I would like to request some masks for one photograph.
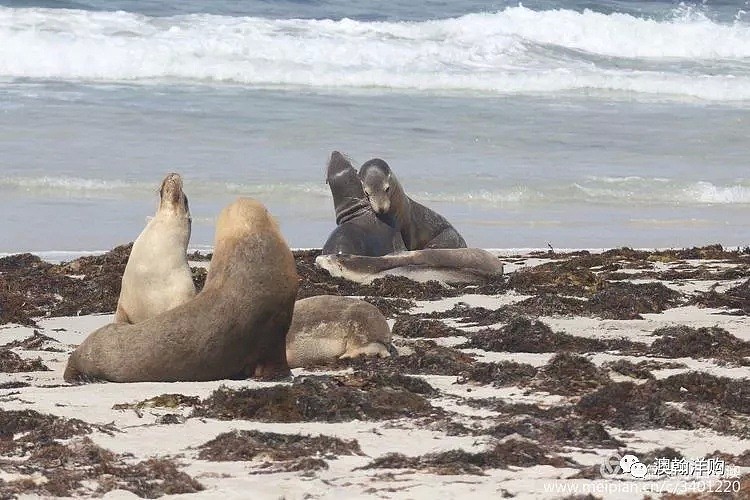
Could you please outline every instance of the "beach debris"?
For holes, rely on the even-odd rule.
[[[283,434],[272,432],[262,432],[254,430],[236,430],[221,434],[212,440],[199,446],[198,458],[203,460],[218,461],[250,461],[256,459],[276,462],[297,460],[301,458],[319,458],[334,459],[341,455],[363,455],[357,440],[345,440],[324,435],[310,436],[295,434]]]
[[[390,453],[376,459],[362,468],[369,469],[376,468],[399,469],[408,469],[442,475],[459,475],[464,474],[483,475],[485,470],[497,468],[507,468],[511,466],[526,467],[537,465],[551,465],[555,467],[569,467],[573,463],[567,459],[554,455],[547,454],[539,445],[524,439],[509,439],[491,444],[483,451],[477,452],[468,452],[464,450],[453,450],[427,454],[415,457],[411,457],[398,453]]]
[[[224,386],[218,389],[194,408],[192,416],[214,418],[225,420],[236,418],[269,422],[308,422],[312,421],[339,422],[354,420],[380,420],[404,417],[428,416],[439,412],[423,396],[434,391],[425,381],[402,375],[369,375],[353,374],[345,376],[308,376],[296,378],[291,385],[280,385],[255,389],[230,389]]]
[[[646,349],[646,345],[623,339],[598,339],[572,335],[554,331],[546,324],[538,320],[533,320],[524,316],[516,316],[505,325],[498,329],[489,328],[483,329],[469,335],[469,341],[458,347],[465,348],[479,348],[484,350],[502,352],[575,352],[579,353],[609,351],[613,350],[629,352],[641,352]]]
[[[407,315],[401,315],[396,320],[392,328],[392,334],[401,336],[407,338],[428,338],[447,337],[462,336],[467,334],[456,328],[450,327],[441,321],[437,320],[425,320]]]
[[[642,314],[649,313],[658,313],[676,306],[681,302],[682,294],[660,283],[649,283],[637,284],[625,282],[606,283],[603,288],[592,296],[588,302],[586,308],[590,313],[603,319],[616,319],[620,320],[635,319],[643,319]]]
[[[24,350],[56,352],[65,352],[62,348],[50,345],[51,344],[60,344],[57,340],[43,334],[36,330],[34,330],[32,336],[24,339],[11,342],[2,346],[4,348],[10,349],[11,348],[20,348]]]
[[[695,328],[683,325],[676,325],[657,329],[653,332],[653,336],[660,336],[650,345],[650,352],[654,355],[669,358],[693,358],[697,359],[714,358],[719,360],[744,364],[750,364],[750,342],[741,340],[720,327],[707,327]]]
[[[406,346],[412,353],[381,359],[376,359],[369,357],[360,357],[336,361],[335,367],[345,367],[368,373],[378,372],[387,374],[392,373],[427,375],[443,375],[456,377],[456,383],[464,384],[472,382],[482,384],[492,384],[497,387],[521,384],[535,376],[537,369],[530,365],[511,361],[491,362],[479,362],[471,355],[452,348],[438,345],[433,341],[419,340],[414,342],[409,342]]]
[[[603,367],[613,371],[621,375],[627,376],[636,379],[652,379],[654,378],[653,374],[649,371],[647,362],[641,361],[637,364],[625,359],[619,359],[615,361],[604,363]]]
[[[609,319],[627,320],[632,319],[643,319],[643,313],[657,313],[681,304],[682,294],[659,283],[634,284],[630,283],[609,282],[600,285],[600,290],[596,292],[588,299],[562,296],[554,292],[541,292],[537,295],[512,304],[504,305],[494,310],[466,307],[458,304],[451,310],[433,313],[424,316],[434,318],[459,318],[468,326],[486,326],[509,321],[519,315],[534,317],[547,316],[588,316]]]
[[[35,318],[50,316],[72,316],[86,314],[111,312],[115,309],[119,295],[121,278],[127,261],[132,244],[120,246],[102,255],[82,257],[71,262],[55,265],[42,261],[39,257],[28,254],[16,255],[0,259],[0,324],[12,322],[36,327]]]
[[[499,438],[514,435],[518,435],[536,442],[550,449],[561,449],[568,446],[606,448],[622,448],[624,444],[610,435],[601,423],[582,418],[574,413],[574,407],[570,405],[556,405],[549,408],[543,408],[535,404],[523,403],[510,403],[496,399],[487,401],[475,401],[478,406],[498,412],[498,416],[492,419],[493,424],[489,430],[490,435]]]
[[[157,408],[166,408],[173,409],[185,406],[194,406],[200,403],[200,398],[196,396],[187,396],[180,394],[163,394],[145,400],[134,403],[122,403],[113,405],[112,409],[119,410],[134,409]]]
[[[201,291],[205,283],[206,278],[208,273],[206,268],[202,267],[191,267],[191,274],[194,285],[197,293]]]
[[[690,303],[704,307],[719,308],[726,308],[730,310],[729,314],[742,315],[750,315],[750,279],[741,284],[728,289],[722,293],[716,292],[714,288],[691,299]]]
[[[163,458],[152,458],[134,464],[125,461],[125,457],[97,446],[87,437],[75,439],[67,443],[49,441],[39,445],[26,460],[8,468],[17,469],[13,471],[27,476],[23,478],[0,482],[0,497],[11,498],[23,494],[31,494],[49,496],[99,496],[116,489],[129,491],[142,498],[155,498],[169,494],[194,493],[205,489],[200,483],[181,470],[174,460]]]
[[[367,296],[362,299],[376,306],[385,317],[396,317],[405,313],[410,309],[416,306],[416,303],[412,300],[401,298],[391,298],[372,296]]]
[[[50,371],[50,369],[44,364],[40,358],[29,360],[22,358],[16,353],[10,350],[11,349],[0,348],[0,372],[5,373],[31,372],[40,371]]]
[[[737,435],[746,438],[750,437],[750,426],[743,416],[750,412],[750,381],[746,379],[733,379],[692,371],[657,380],[649,380],[641,384],[629,382],[613,382],[582,396],[576,405],[576,412],[583,417],[625,429],[639,429],[661,427],[684,429],[707,427],[725,434]],[[681,403],[678,407],[669,403]]]
[[[586,358],[580,355],[563,352],[555,355],[547,364],[540,368],[534,379],[529,384],[533,389],[546,391],[552,394],[569,395],[575,395],[584,394],[594,389],[604,386],[611,381],[605,370],[599,368]]]
[[[3,465],[6,471],[29,476],[25,478],[0,482],[0,498],[14,497],[20,494],[30,494],[60,496],[72,496],[82,494],[103,494],[114,489],[124,489],[146,498],[153,498],[167,494],[188,493],[203,490],[202,485],[180,470],[176,463],[168,459],[151,459],[134,464],[124,461],[125,457],[106,450],[94,444],[86,435],[95,430],[112,435],[116,430],[113,426],[91,424],[78,419],[69,419],[37,412],[33,410],[12,411],[0,409],[0,455],[7,456],[25,457],[24,461],[6,461]],[[33,480],[31,475],[41,476],[44,480]]]

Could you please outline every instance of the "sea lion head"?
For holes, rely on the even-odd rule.
[[[229,239],[237,239],[264,232],[271,231],[276,234],[280,232],[276,222],[262,203],[254,199],[241,197],[234,202],[223,209],[218,218],[216,226],[216,243],[217,247],[220,240]]]
[[[332,186],[341,185],[341,181],[347,178],[349,173],[353,168],[350,160],[343,154],[338,151],[332,151],[327,167],[326,178],[326,183]]]
[[[189,208],[188,199],[183,190],[183,182],[181,176],[177,173],[169,173],[163,180],[159,191],[160,197],[160,203],[159,210],[165,210],[173,212],[177,214],[183,214],[189,216]]]
[[[360,169],[359,175],[365,195],[373,210],[377,214],[384,214],[389,213],[391,206],[391,192],[396,182],[391,170],[387,163],[381,159],[375,158],[364,163]]]
[[[336,214],[336,221],[337,225],[355,218],[370,210],[369,204],[365,198],[361,183],[356,171],[347,157],[338,151],[333,151],[330,157],[326,174],[326,182],[329,186],[333,197]]]

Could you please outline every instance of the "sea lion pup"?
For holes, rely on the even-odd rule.
[[[323,295],[299,300],[295,303],[293,318],[286,340],[286,354],[290,368],[309,367],[339,359],[354,357],[361,355],[377,355],[383,357],[389,356],[389,348],[391,340],[391,332],[386,319],[377,307],[362,300],[346,297]]]
[[[195,296],[196,292],[187,258],[187,248],[191,232],[191,220],[187,197],[183,191],[182,177],[176,173],[170,173],[163,180],[159,191],[160,203],[155,215],[148,223],[134,243],[122,279],[122,283],[115,316],[115,322],[128,323],[136,323],[153,317],[186,302]]]
[[[286,359],[285,338],[291,321],[298,284],[294,259],[275,222],[260,202],[246,198],[241,198],[222,210],[217,222],[214,253],[204,287],[191,301],[138,324],[111,324],[94,331],[71,355],[64,374],[65,381],[100,379],[118,382],[156,381],[202,381],[253,376],[268,379],[290,374]]]
[[[322,254],[345,254],[378,256],[406,249],[399,231],[380,220],[373,212],[366,198],[356,170],[348,159],[338,151],[333,151],[330,158],[327,169],[326,182],[330,188],[334,202],[337,226],[328,238],[322,249]]]
[[[489,278],[503,274],[503,264],[496,256],[482,249],[470,248],[461,248],[457,249],[430,249],[401,252],[379,257],[372,257],[348,255],[319,255],[315,262],[317,266],[326,270],[334,277],[341,277],[363,284],[369,284],[375,279],[387,276],[402,276],[421,282],[433,280],[451,284],[485,283]]]
[[[442,216],[408,197],[387,163],[381,159],[368,160],[360,169],[359,174],[364,192],[373,210],[380,218],[399,230],[408,251],[430,248],[466,248],[466,242],[450,223]]]

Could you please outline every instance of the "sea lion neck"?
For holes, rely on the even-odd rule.
[[[357,172],[350,163],[341,156],[336,158],[332,157],[332,162],[329,164],[326,181],[330,188],[334,202],[336,214],[336,220],[337,226],[367,213],[371,212],[369,204],[365,198],[364,191]],[[334,163],[334,159],[339,160]]]

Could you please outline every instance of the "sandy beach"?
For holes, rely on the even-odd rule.
[[[313,266],[316,250],[295,252],[300,280],[299,298],[327,293],[360,297],[377,305],[389,319],[400,356],[387,359],[358,359],[307,370],[295,369],[293,380],[276,383],[242,380],[195,383],[66,384],[61,377],[69,353],[93,330],[111,321],[128,245],[103,255],[83,257],[69,263],[51,264],[29,254],[0,258],[0,498],[61,496],[233,498],[552,498],[591,495],[595,498],[748,498],[750,463],[750,252],[714,247],[665,251],[496,252],[505,265],[505,277],[479,286],[453,287],[389,277],[364,286],[334,278]],[[617,469],[617,460],[629,453],[650,468],[644,479]],[[195,283],[200,287],[210,264],[208,255],[191,254]],[[724,466],[701,475],[696,472],[710,457]],[[675,464],[672,470],[658,470],[657,464]],[[681,464],[693,464],[694,469],[674,469]]]

